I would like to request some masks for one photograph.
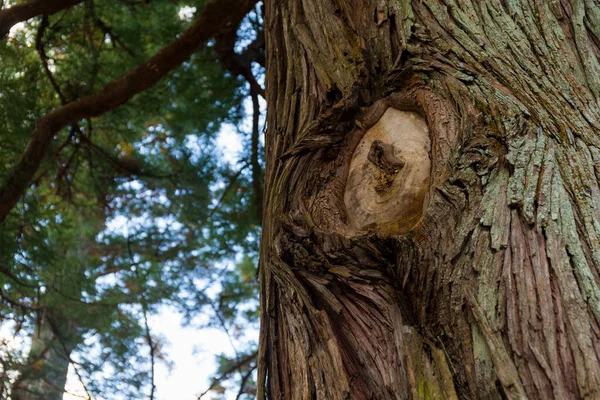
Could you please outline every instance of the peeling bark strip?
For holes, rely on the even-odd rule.
[[[240,22],[255,4],[257,0],[207,0],[199,17],[189,28],[170,44],[162,49],[153,57],[137,66],[122,77],[106,85],[102,91],[58,108],[38,119],[27,146],[6,182],[0,188],[0,222],[3,221],[25,191],[39,167],[55,134],[61,129],[84,118],[96,117],[126,102],[137,94],[149,88],[188,58],[210,39],[218,34],[223,34],[230,30],[236,30]]]
[[[423,399],[427,398],[512,399],[595,399],[600,397],[600,67],[600,6],[593,0],[534,1],[350,0],[266,1],[267,91],[266,181],[261,264],[261,332],[259,358],[259,398],[316,399]],[[425,118],[430,146],[427,157],[430,163],[420,223],[405,229],[380,229],[355,220],[367,196],[344,196],[367,179],[374,201],[392,187],[403,170],[402,146],[377,137],[368,141],[370,131],[390,108]]]

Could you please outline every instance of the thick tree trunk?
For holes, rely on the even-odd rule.
[[[268,133],[266,139],[267,164],[261,264],[262,320],[260,348],[259,397],[295,399],[419,399],[423,398],[520,399],[600,399],[600,105],[600,6],[596,0],[451,0],[266,0]],[[409,118],[426,120],[429,155],[409,155],[395,131]],[[406,112],[390,122],[377,123],[389,107]],[[378,206],[386,210],[377,221],[361,226],[357,215],[377,215]],[[428,166],[429,175],[410,180],[418,166]],[[352,192],[362,184],[367,187],[358,195]],[[412,211],[393,213],[394,207]]]
[[[55,318],[46,317],[41,318],[36,327],[28,357],[27,364],[19,377],[13,386],[11,398],[15,400],[62,400],[70,361],[70,355],[77,342],[74,338],[74,328],[72,322]]]

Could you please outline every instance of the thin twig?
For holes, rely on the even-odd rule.
[[[111,163],[123,172],[140,177],[146,177],[160,179],[170,178],[172,174],[159,175],[150,173],[144,170],[140,164],[136,159],[120,159],[112,155],[107,151],[94,143],[80,131],[80,136],[79,137],[84,144],[90,147],[90,149]]]
[[[209,221],[217,210],[220,208],[221,204],[228,193],[233,187],[239,177],[243,171],[249,164],[245,163],[231,179],[229,183],[223,192],[216,205],[211,209],[209,214],[197,225],[201,227]]]
[[[239,353],[236,347],[231,334],[227,325],[223,317],[220,313],[219,309],[213,302],[209,302],[219,322],[227,336],[231,346],[235,354],[236,361],[239,361]]]
[[[45,73],[53,89],[59,97],[61,105],[65,106],[68,102],[67,98],[61,90],[48,65],[48,59],[42,39],[49,23],[47,15],[44,15],[36,36],[35,47],[39,55]],[[62,163],[56,175],[55,181],[60,182],[76,156],[80,146],[77,146],[70,156],[67,162],[63,165]],[[80,136],[84,136],[78,124],[75,123],[71,125],[71,129],[67,139],[57,150],[57,155],[70,143],[78,132]],[[71,185],[67,184],[66,192],[70,194]]]
[[[229,367],[228,369],[219,376],[213,379],[211,384],[208,389],[207,389],[196,398],[199,400],[214,388],[214,387],[231,374],[239,369],[245,365],[251,362],[256,359],[259,352],[255,351],[242,359],[238,362]]]
[[[53,76],[49,68],[48,63],[48,58],[45,52],[44,46],[42,42],[43,37],[49,23],[47,14],[43,16],[36,36],[35,47],[40,57],[44,71],[54,90],[59,97],[61,104],[64,105],[68,102],[67,100]]]
[[[121,40],[119,36],[114,33],[112,29],[101,20],[97,15],[95,11],[95,5],[91,1],[88,9],[96,25],[103,33],[103,34],[108,36],[113,44],[113,46],[118,45],[122,47],[132,58],[137,59],[139,58],[131,48],[125,43]]]
[[[144,320],[146,338],[148,342],[150,348],[151,368],[151,392],[149,398],[151,400],[153,400],[156,387],[155,382],[155,345],[153,340],[152,340],[150,328],[148,322],[147,310],[148,308],[145,299],[142,303],[143,316]],[[137,268],[136,271],[137,274]]]
[[[255,364],[249,368],[247,372],[243,375],[242,380],[240,384],[240,388],[236,397],[236,400],[239,400],[244,393],[244,392],[247,382],[254,371],[256,369],[257,365]]]
[[[0,265],[0,274],[4,275],[9,278],[20,286],[21,286],[32,289],[37,289],[40,287],[36,284],[32,284],[24,282],[24,281],[9,270],[9,268],[3,265]]]
[[[14,307],[24,310],[31,311],[38,311],[44,309],[44,307],[29,305],[17,302],[8,296],[0,289],[0,299],[4,300],[7,303],[13,306]]]

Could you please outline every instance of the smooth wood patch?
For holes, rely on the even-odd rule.
[[[411,230],[420,219],[423,212],[425,196],[428,188],[430,172],[430,139],[426,122],[423,117],[414,112],[402,111],[389,107],[375,125],[367,131],[356,149],[352,158],[348,178],[345,189],[344,200],[350,226],[360,231],[372,231],[388,234],[402,234]]]

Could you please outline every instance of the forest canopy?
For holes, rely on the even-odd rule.
[[[258,315],[256,270],[260,232],[263,178],[262,133],[264,50],[261,7],[255,1],[147,0],[28,0],[0,2],[0,273],[0,398],[25,399],[61,399],[69,365],[89,398],[155,398],[155,363],[170,361],[161,339],[153,334],[147,320],[164,306],[175,308],[191,326],[221,328],[236,344],[235,356],[220,355],[212,382],[205,376],[208,394],[224,399],[229,390],[237,399],[254,398],[257,342],[244,331],[256,330]],[[217,146],[220,131],[232,131],[241,143],[242,151],[233,158]],[[10,346],[17,337],[24,346]]]

